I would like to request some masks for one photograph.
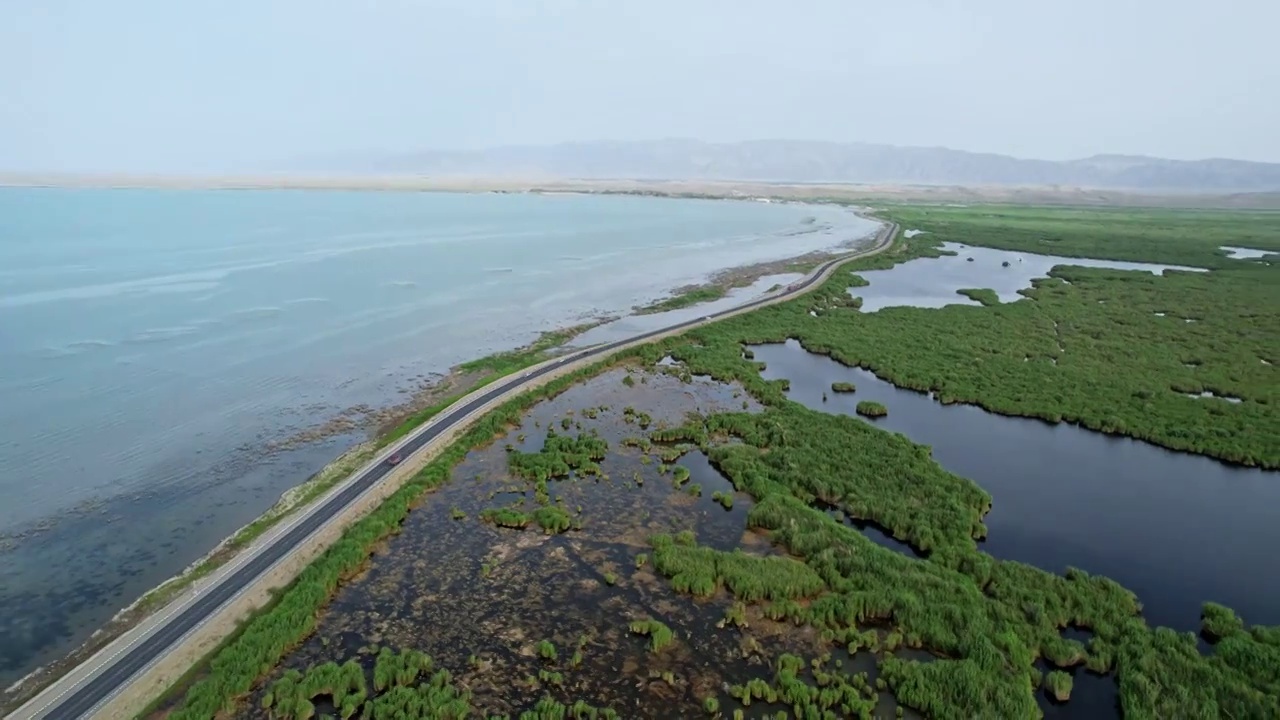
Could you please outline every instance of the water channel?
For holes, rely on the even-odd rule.
[[[789,398],[815,410],[854,415],[857,402],[868,399],[886,405],[888,416],[870,422],[933,447],[933,455],[945,469],[971,479],[993,496],[993,509],[985,520],[990,533],[980,547],[998,558],[1022,561],[1058,574],[1070,566],[1112,578],[1139,595],[1148,622],[1184,631],[1198,629],[1200,605],[1209,599],[1232,607],[1250,624],[1280,624],[1280,560],[1272,550],[1280,545],[1280,474],[1227,465],[1209,458],[1170,451],[1139,441],[1102,435],[1070,425],[996,415],[971,405],[943,405],[925,394],[899,389],[864,370],[846,367],[824,356],[808,353],[795,340],[782,345],[752,346],[756,360],[766,363],[765,378],[790,380]],[[831,393],[832,382],[853,382],[858,389],[852,394]]]

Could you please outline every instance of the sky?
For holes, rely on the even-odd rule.
[[[44,0],[0,0],[0,170],[78,172],[243,172],[277,170],[309,158],[577,141],[694,138],[709,141],[799,139],[938,146],[1052,160],[1123,152],[1184,159],[1221,157],[1280,162],[1280,3],[1275,0],[703,0]]]

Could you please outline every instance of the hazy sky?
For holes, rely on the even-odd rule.
[[[931,145],[1058,159],[1112,151],[1182,158],[1219,157],[1280,161],[1280,2],[1273,0],[511,0],[8,0],[0,4],[0,165],[2,169],[202,172],[277,169],[300,157],[582,140],[692,137],[708,140],[783,138]]]

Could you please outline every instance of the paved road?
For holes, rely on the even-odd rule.
[[[395,467],[384,460],[389,451],[336,494],[332,495],[235,571],[207,589],[185,609],[165,619],[149,636],[103,658],[95,656],[87,662],[97,662],[101,666],[64,688],[65,682],[55,683],[9,717],[55,720],[70,720],[89,716],[142,670],[163,656],[172,646],[194,630],[316,531],[378,482]],[[847,256],[823,263],[799,283],[782,292],[703,317],[575,353],[523,375],[517,375],[495,384],[489,391],[450,411],[406,438],[393,450],[406,458],[448,431],[453,425],[505,393],[580,360],[606,356],[620,347],[753,308],[784,297],[801,294],[823,280],[834,266],[853,258]],[[896,224],[889,224],[878,234],[874,246],[861,254],[877,251],[888,244],[897,232]]]

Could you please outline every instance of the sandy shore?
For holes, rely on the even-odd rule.
[[[488,177],[457,176],[371,175],[330,176],[291,174],[268,174],[220,176],[140,175],[117,174],[87,175],[24,173],[0,173],[0,186],[37,187],[217,189],[284,189],[473,192],[616,193],[679,197],[740,198],[760,196],[791,200],[898,201],[941,203],[1003,203],[1102,206],[1128,206],[1280,209],[1280,192],[1232,193],[1171,193],[1135,192],[1060,186],[982,186],[822,183],[806,184],[725,180],[721,181],[589,180],[528,176]]]

